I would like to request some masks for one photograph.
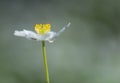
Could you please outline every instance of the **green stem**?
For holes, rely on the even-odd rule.
[[[46,54],[45,41],[42,41],[42,47],[43,57],[45,70],[46,75],[46,79],[47,83],[50,83],[49,76],[48,67]]]

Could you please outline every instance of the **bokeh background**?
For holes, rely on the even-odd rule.
[[[37,23],[51,23],[53,31],[58,31],[65,25],[69,22],[71,22],[71,26],[65,31],[56,39],[54,43],[50,44],[51,43],[46,42],[47,52],[47,56],[51,83],[120,83],[120,0],[0,0],[0,83],[45,83],[45,76],[43,63],[43,59],[41,49],[41,42],[37,42],[32,40],[31,41],[23,38],[15,37],[13,34],[15,30],[19,30],[26,29],[34,31],[34,25]]]

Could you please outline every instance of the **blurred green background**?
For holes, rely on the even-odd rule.
[[[54,43],[50,44],[51,43],[46,42],[47,52],[47,56],[51,83],[120,83],[120,0],[0,0],[0,83],[45,83],[45,76],[43,63],[43,59],[41,49],[41,42],[37,42],[32,40],[31,41],[24,38],[15,37],[13,34],[15,30],[19,30],[26,29],[34,31],[34,25],[37,23],[51,23],[53,31],[58,31],[65,25],[69,22],[71,22],[71,26],[65,31],[56,39]]]

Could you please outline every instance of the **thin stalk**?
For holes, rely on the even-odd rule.
[[[42,41],[42,47],[43,57],[45,70],[46,78],[46,82],[49,83],[50,83],[49,76],[48,67],[46,54],[45,41]]]

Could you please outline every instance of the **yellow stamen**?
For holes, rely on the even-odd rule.
[[[45,33],[50,32],[51,25],[49,24],[36,24],[35,27],[35,31],[40,34],[47,34]]]

